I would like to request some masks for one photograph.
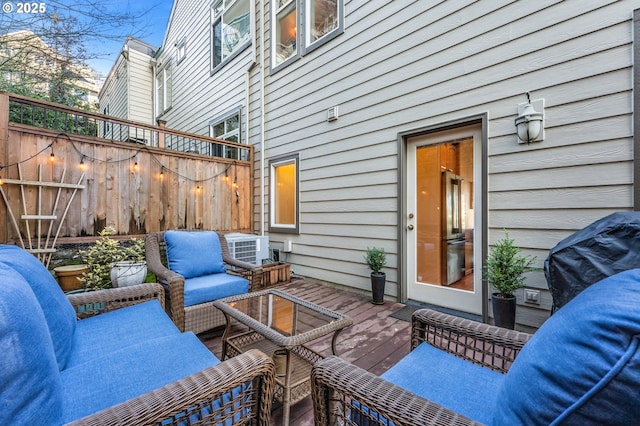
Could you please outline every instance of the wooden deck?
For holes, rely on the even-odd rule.
[[[399,303],[387,302],[383,305],[373,305],[367,296],[297,279],[277,288],[330,309],[347,315],[353,319],[354,324],[341,332],[337,344],[337,352],[340,357],[377,375],[383,373],[409,352],[410,338],[410,323],[389,316],[405,306]],[[313,408],[311,398],[307,398],[291,407],[291,425],[301,426],[313,425]],[[216,330],[198,335],[217,357],[221,356],[221,338],[222,330]],[[312,342],[309,346],[323,355],[330,355],[331,335]],[[280,426],[282,413],[279,407],[273,411],[272,422],[273,426]]]

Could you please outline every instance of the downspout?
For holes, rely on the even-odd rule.
[[[261,198],[260,209],[260,235],[264,235],[265,231],[264,227],[266,202],[265,201],[265,145],[264,141],[265,137],[265,88],[264,65],[265,60],[264,55],[264,0],[260,0],[260,20],[261,24],[260,43],[261,60],[260,67],[260,97],[261,101],[260,106],[260,166],[261,170],[260,177],[260,194]]]
[[[152,58],[151,62],[152,76],[152,92],[151,96],[152,102],[152,107],[153,125],[157,125],[157,121],[158,117],[156,94],[157,94],[156,79],[157,62],[156,58]]]
[[[260,65],[260,101],[260,139],[259,143],[260,157],[260,200],[259,204],[260,214],[260,220],[259,235],[264,236],[265,234],[264,222],[265,218],[265,206],[264,189],[265,173],[264,169],[265,163],[264,142],[264,68],[262,65],[263,61],[259,64],[257,50],[259,33],[257,32],[257,24],[252,26],[253,36],[253,58],[246,71],[245,86],[245,100],[246,110],[245,133],[248,140],[250,131],[249,124],[250,84],[251,72],[256,65]],[[264,21],[264,0],[260,0],[260,16],[261,28],[264,28],[263,19]],[[260,37],[260,52],[264,53],[263,37]],[[255,17],[255,2],[251,2],[252,14]]]

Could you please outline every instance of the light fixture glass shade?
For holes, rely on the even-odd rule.
[[[542,129],[543,114],[536,111],[531,104],[526,104],[521,115],[515,119],[515,123],[519,139],[528,143],[538,138]]]

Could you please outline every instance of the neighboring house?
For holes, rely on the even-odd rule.
[[[99,107],[101,113],[119,118],[151,125],[156,125],[153,107],[153,65],[155,61],[152,57],[156,54],[157,48],[135,38],[129,37],[124,44],[99,93]],[[115,138],[119,140],[128,140],[136,135],[128,135],[129,129],[114,129],[107,123],[103,123],[101,131],[101,136],[109,138]],[[150,141],[138,141],[147,144]]]
[[[71,86],[73,91],[70,95],[80,98],[83,104],[93,108],[97,104],[99,88],[95,74],[90,67],[69,63],[69,59],[59,53],[31,31],[25,30],[0,35],[0,79],[12,84],[22,84],[26,86],[34,93],[46,96],[50,95],[52,82],[63,79],[65,83]]]
[[[540,269],[549,249],[571,233],[616,210],[640,210],[639,119],[633,114],[634,92],[639,82],[636,28],[640,1],[512,1],[472,2],[464,1],[224,0],[212,2],[176,0],[155,68],[156,117],[175,129],[237,140],[255,146],[255,187],[238,189],[255,193],[255,231],[269,235],[271,248],[292,250],[281,255],[298,275],[369,291],[369,272],[362,257],[367,247],[383,247],[388,254],[386,295],[401,301],[410,299],[489,316],[489,291],[482,279],[482,265],[490,247],[507,230],[526,254],[535,255]],[[548,317],[551,302],[542,271],[527,277],[532,301],[519,292],[518,322],[523,326],[538,326]],[[526,102],[529,91],[535,108],[544,114],[544,141],[519,144],[514,123],[520,105]]]

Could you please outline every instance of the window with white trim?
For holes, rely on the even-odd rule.
[[[178,64],[183,61],[186,57],[186,38],[182,38],[176,45],[176,61]]]
[[[306,26],[306,41],[305,45],[309,46],[315,43],[329,35],[340,27],[340,9],[339,0],[306,0],[307,19]]]
[[[298,206],[298,163],[299,159],[298,154],[270,161],[270,232],[299,233]]]
[[[157,115],[160,115],[171,107],[172,97],[172,81],[171,74],[172,76],[171,64],[169,64],[156,73],[156,107]]]
[[[216,138],[228,141],[241,143],[241,109],[239,108],[230,113],[213,120],[209,123],[210,131],[210,136]],[[213,150],[213,155],[221,157],[242,160],[248,160],[248,150],[222,145],[214,145]]]
[[[297,14],[297,0],[274,0],[272,4],[275,5],[272,23],[274,21],[272,38],[274,45],[273,50],[272,66],[276,67],[297,54],[297,35],[298,31]]]
[[[217,0],[214,4],[211,10],[212,23],[211,30],[211,69],[213,70],[232,57],[235,53],[239,51],[250,42],[251,31],[250,8],[250,0]]]
[[[272,28],[271,65],[272,69],[280,67],[289,60],[300,56],[322,45],[342,33],[344,29],[343,20],[343,0],[271,0],[272,17]]]

